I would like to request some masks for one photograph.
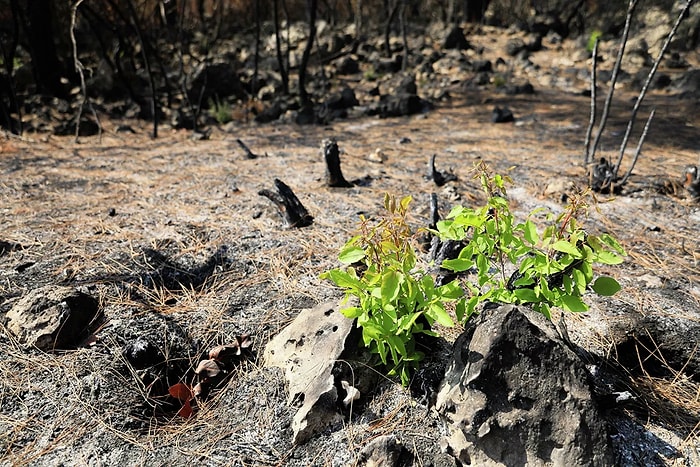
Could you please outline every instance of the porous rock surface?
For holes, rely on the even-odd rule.
[[[464,464],[486,466],[536,466],[540,465],[593,466],[613,465],[606,424],[594,404],[586,370],[582,361],[564,344],[553,324],[537,312],[510,306],[502,306],[473,317],[455,343],[453,357],[437,397],[437,408],[450,424],[452,433],[443,443],[444,448]]]
[[[50,285],[35,289],[19,300],[7,313],[8,323],[7,327],[18,339],[20,343],[36,347],[45,351],[70,348],[77,345],[77,340],[87,329],[98,313],[98,301],[91,296],[72,287]]]

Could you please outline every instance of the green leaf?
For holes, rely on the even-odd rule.
[[[569,295],[561,295],[562,309],[573,312],[583,312],[588,310],[588,306],[583,302],[579,296]]]
[[[586,287],[587,283],[585,275],[580,269],[573,269],[572,274],[579,296],[580,295],[584,294]]]
[[[387,303],[395,301],[398,296],[400,288],[400,282],[402,278],[401,274],[393,270],[389,270],[382,276],[381,293],[381,298],[383,303]]]
[[[455,325],[446,310],[440,301],[435,303],[432,303],[429,309],[425,314],[436,321],[440,324],[446,327],[451,327]]]
[[[615,238],[607,234],[603,234],[598,237],[600,241],[610,247],[616,251],[621,255],[627,255],[624,249]]]
[[[436,289],[440,297],[444,300],[456,300],[463,296],[463,289],[459,285],[458,280],[454,280],[449,283],[441,286]]]
[[[604,296],[611,296],[618,292],[621,288],[620,284],[612,277],[605,276],[601,276],[596,279],[592,285],[593,290],[598,294]]]
[[[539,236],[535,225],[532,221],[528,219],[525,224],[523,233],[526,240],[532,245],[536,245],[539,241]]]
[[[593,272],[592,267],[590,262],[586,261],[584,262],[583,262],[579,268],[582,273],[583,273],[585,280],[586,284],[590,283],[593,279]]]
[[[347,264],[351,264],[359,261],[363,259],[366,255],[364,249],[353,245],[349,245],[344,247],[341,251],[338,258],[342,263]]]
[[[466,271],[470,269],[474,266],[474,262],[469,259],[461,259],[452,259],[444,260],[441,266],[446,269],[457,272],[461,272]]]
[[[326,272],[327,277],[338,286],[344,288],[349,288],[353,290],[358,292],[364,288],[363,284],[356,278],[352,276],[347,272],[339,269],[334,269]]]
[[[563,240],[555,241],[551,246],[551,248],[558,251],[569,254],[576,258],[580,258],[582,255],[581,251],[573,245],[567,241]]]
[[[465,299],[462,299],[457,302],[455,309],[455,312],[458,322],[464,322],[464,321],[466,314],[466,303]]]
[[[512,292],[521,302],[526,303],[533,303],[537,302],[541,300],[533,289],[517,289]]]
[[[594,253],[594,261],[604,264],[613,265],[619,264],[624,261],[622,257],[616,254],[609,251],[600,250]]]
[[[407,355],[406,349],[403,342],[400,337],[392,335],[388,335],[387,337],[390,347],[394,349],[400,356],[406,357]]]
[[[359,307],[348,307],[340,310],[343,315],[348,318],[352,319],[356,318],[360,316],[364,313],[363,309]]]
[[[419,316],[423,314],[421,311],[416,313],[411,313],[404,316],[400,319],[399,324],[399,331],[404,332],[412,331],[411,330]]]

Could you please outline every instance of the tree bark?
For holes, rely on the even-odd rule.
[[[58,52],[54,40],[54,34],[52,21],[53,13],[53,2],[49,0],[27,0],[28,29],[27,35],[34,74],[38,91],[59,97],[66,97],[69,89],[61,83],[61,77],[65,75],[65,69],[58,56]]]
[[[299,71],[299,94],[302,107],[308,106],[311,104],[309,96],[306,90],[306,77],[308,64],[316,33],[316,20],[317,0],[307,0],[307,11],[309,27],[309,35],[307,43],[302,56]]]

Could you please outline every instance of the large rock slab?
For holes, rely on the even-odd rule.
[[[97,315],[98,309],[98,303],[95,298],[74,288],[62,286],[50,285],[33,290],[19,300],[6,315],[9,320],[7,328],[16,335],[20,343],[47,351],[70,348],[76,346],[80,338],[87,330]]]
[[[605,466],[613,464],[606,423],[596,408],[584,363],[563,342],[552,323],[539,313],[510,306],[503,306],[472,317],[464,333],[455,341],[453,357],[438,394],[436,407],[451,425],[452,435],[443,441],[443,446],[463,463],[482,466],[532,466],[545,465],[568,466]]]
[[[354,321],[341,314],[336,302],[327,302],[310,309],[302,310],[292,323],[291,323],[269,342],[264,351],[265,367],[278,367],[284,369],[289,391],[288,404],[302,403],[293,420],[294,443],[303,443],[316,433],[342,420],[342,416],[338,410],[338,392],[332,371],[335,363],[343,351]]]

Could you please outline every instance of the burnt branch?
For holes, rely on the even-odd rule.
[[[258,155],[252,152],[248,147],[240,138],[236,139],[237,144],[242,148],[246,155],[247,160],[248,159],[255,159],[259,156]]]
[[[277,207],[289,227],[303,227],[311,225],[313,221],[313,217],[308,212],[293,192],[292,189],[279,179],[275,179],[275,185],[277,192],[265,189],[259,191],[258,194],[266,197],[272,201]]]
[[[444,173],[437,170],[435,164],[436,155],[434,154],[430,157],[428,178],[433,180],[437,186],[442,186],[451,181],[457,180],[457,176],[451,172],[446,172]]]
[[[323,141],[323,152],[326,165],[326,182],[329,187],[352,187],[353,185],[344,178],[341,169],[338,143],[333,139]]]

